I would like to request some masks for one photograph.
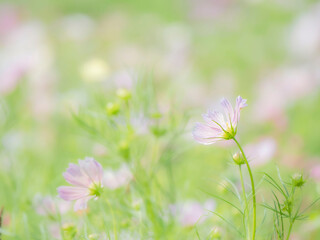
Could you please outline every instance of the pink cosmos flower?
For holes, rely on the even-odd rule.
[[[69,164],[69,168],[67,170],[63,175],[67,182],[75,186],[62,186],[57,189],[60,197],[67,201],[71,201],[76,200],[74,207],[74,211],[82,210],[87,208],[87,202],[92,198],[97,198],[101,195],[102,191],[102,185],[103,169],[101,165],[96,161],[92,158],[86,157],[85,160],[79,160],[79,165],[73,164]]]
[[[196,123],[195,127],[193,131],[193,136],[195,140],[202,144],[208,145],[216,142],[220,140],[229,140],[233,138],[236,134],[237,130],[237,125],[240,118],[240,110],[247,106],[246,99],[242,99],[239,95],[236,100],[236,105],[234,109],[227,99],[222,99],[221,104],[224,109],[225,116],[221,112],[210,110],[205,114],[202,115],[205,123]]]

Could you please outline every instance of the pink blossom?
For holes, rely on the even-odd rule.
[[[277,147],[276,141],[272,138],[271,137],[267,137],[255,143],[247,145],[244,149],[245,152],[250,161],[251,159],[252,161],[252,166],[256,166],[255,167],[263,165],[270,161],[273,157],[276,151]]]
[[[195,225],[198,222],[202,222],[205,218],[206,213],[208,213],[208,211],[213,211],[215,208],[215,202],[212,200],[207,200],[204,204],[194,201],[190,201],[180,204],[173,205],[169,208],[171,208],[171,212],[176,216],[177,216],[179,221],[182,226],[187,227]]]
[[[248,105],[246,103],[247,100],[242,98],[238,95],[235,108],[234,109],[227,99],[222,99],[221,104],[224,109],[225,116],[220,112],[212,110],[209,110],[207,114],[203,114],[203,118],[206,123],[196,123],[193,133],[194,139],[200,143],[206,145],[214,143],[220,140],[229,140],[233,138],[236,134],[237,130],[237,125],[240,118],[240,110]]]
[[[0,7],[0,38],[7,35],[8,34],[16,28],[17,28],[20,23],[20,15],[19,11],[15,6],[7,4],[1,4]]]
[[[109,169],[104,172],[103,180],[104,186],[105,186],[110,189],[116,189],[122,186],[128,185],[129,183],[133,178],[133,176],[129,168],[125,165],[123,165],[120,169],[116,170],[111,170]]]
[[[36,210],[39,215],[54,215],[58,213],[63,214],[67,212],[70,208],[70,203],[68,202],[63,201],[60,199],[54,199],[54,198],[50,196],[46,196],[44,197],[40,195],[36,195],[34,198],[34,203]]]
[[[257,99],[253,108],[254,110],[254,117],[258,122],[265,121],[273,121],[279,128],[283,129],[286,125],[286,118],[285,109],[291,105],[296,101],[313,92],[317,87],[317,83],[316,76],[312,69],[304,66],[294,66],[290,67],[286,67],[274,70],[263,77],[257,87]]]
[[[102,191],[102,184],[103,170],[101,165],[96,161],[92,158],[86,157],[85,160],[79,160],[79,165],[73,164],[69,164],[69,168],[67,170],[63,175],[66,181],[75,186],[62,186],[57,189],[60,197],[67,201],[71,201],[76,200],[74,207],[74,211],[82,210],[87,208],[87,202],[92,198],[97,198],[101,195]]]
[[[310,176],[317,181],[320,182],[320,164],[315,166],[310,170]]]
[[[320,4],[318,3],[311,7],[311,9],[304,13],[296,19],[292,27],[291,32],[288,39],[289,43],[290,49],[295,54],[301,57],[312,57],[316,56],[319,52],[320,42],[320,30],[319,26],[320,16]]]

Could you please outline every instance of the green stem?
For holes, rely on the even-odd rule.
[[[108,206],[109,206],[113,221],[113,225],[114,239],[116,240],[118,239],[117,236],[116,222],[113,210],[111,204],[107,198],[106,201]]]
[[[289,231],[288,232],[286,240],[290,240],[289,239],[291,232],[293,224],[293,221],[290,221]]]
[[[294,221],[294,219],[292,219],[292,215],[291,213],[292,211],[291,207],[288,206],[290,212],[289,213],[290,220],[290,224],[286,240],[288,240],[290,236],[292,228]],[[290,201],[293,202],[295,189],[295,187],[293,184],[291,191],[290,197]]]
[[[246,230],[246,238],[249,234],[250,230],[249,231],[249,226],[247,226],[246,221],[246,216],[249,216],[247,215],[248,209],[248,203],[246,195],[244,183],[243,176],[242,172],[241,165],[239,165],[239,169],[241,182],[243,193],[243,197],[245,204],[244,212],[243,217],[244,226]]]
[[[243,156],[247,167],[251,182],[252,193],[253,199],[253,225],[252,240],[256,239],[255,238],[256,228],[256,197],[255,190],[254,181],[251,169],[245,154],[241,146],[234,136],[233,139],[237,145],[241,152]]]

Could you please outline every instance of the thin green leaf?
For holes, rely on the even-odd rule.
[[[219,214],[213,211],[209,211],[211,210],[208,211],[214,214],[220,218],[221,219],[228,224],[228,226],[232,227],[232,229],[236,231],[241,237],[243,236],[241,232],[231,223],[224,218]]]
[[[237,207],[237,206],[221,197],[218,196],[214,194],[208,192],[204,190],[200,190],[207,194],[214,197],[215,198],[216,198],[228,204],[236,209],[243,215],[243,213],[240,208]]]

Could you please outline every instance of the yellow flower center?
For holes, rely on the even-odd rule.
[[[233,138],[236,134],[236,132],[232,125],[228,123],[226,123],[226,128],[222,129],[224,130],[223,136],[222,134],[222,138],[227,139],[225,140],[229,140]]]
[[[89,193],[90,191],[89,195],[97,197],[100,197],[103,191],[103,188],[101,184],[99,183],[94,183],[89,189]]]

